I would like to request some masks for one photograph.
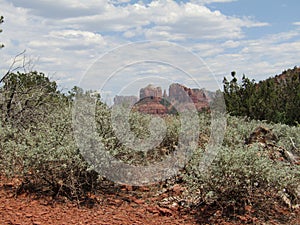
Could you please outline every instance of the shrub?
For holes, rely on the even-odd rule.
[[[39,104],[34,107],[31,105],[36,103],[35,96],[39,96],[37,87],[29,88],[32,93],[31,97],[27,95],[14,95],[19,102],[25,102],[23,106],[23,112],[29,110],[33,113],[31,117],[34,120],[25,121],[26,127],[19,118],[11,118],[7,120],[7,116],[1,124],[0,137],[1,138],[0,149],[1,158],[0,165],[1,173],[11,177],[18,177],[22,182],[18,191],[25,190],[35,191],[41,193],[47,193],[53,196],[64,195],[70,199],[79,198],[84,198],[88,191],[91,191],[96,185],[98,176],[94,171],[90,171],[88,166],[82,157],[74,140],[73,136],[71,112],[71,102],[66,102],[66,98],[55,91],[55,84],[53,90],[56,97],[52,99],[48,96],[44,99],[38,101]],[[18,109],[18,104],[12,104],[10,110],[15,113]],[[29,106],[26,104],[27,98],[33,103]],[[3,102],[5,103],[7,99],[4,97]],[[42,85],[38,81],[36,85]],[[5,110],[1,113],[6,114]],[[46,110],[50,107],[50,111]],[[26,119],[25,115],[22,119]]]
[[[283,193],[291,199],[293,204],[298,203],[300,199],[297,190],[300,184],[300,175],[299,166],[271,160],[265,148],[258,144],[253,144],[249,146],[245,145],[245,139],[255,127],[262,124],[262,122],[256,121],[247,122],[235,117],[228,117],[228,125],[223,145],[218,149],[218,154],[212,164],[204,170],[200,170],[199,166],[205,149],[200,148],[194,154],[186,169],[187,173],[185,179],[188,185],[191,194],[195,199],[193,203],[196,205],[201,204],[214,206],[222,210],[224,216],[232,215],[236,213],[244,213],[247,205],[259,209],[267,208],[271,209],[275,202],[283,202],[281,198]],[[281,134],[281,141],[282,147],[289,149],[290,145],[288,142],[290,135],[299,140],[299,130],[295,128],[289,129],[287,125],[270,124],[269,125],[277,135]],[[266,215],[269,212],[265,211]]]
[[[120,117],[126,115],[121,111],[116,111],[114,119],[118,130],[123,129],[131,132],[131,135],[128,135],[128,131],[124,137],[123,135],[123,140],[117,135],[113,128],[111,110],[104,105],[100,104],[97,105],[96,116],[97,132],[108,152],[117,158],[127,163],[137,165],[148,165],[153,162],[162,160],[167,155],[174,151],[178,143],[178,135],[180,127],[180,119],[176,116],[167,115],[159,118],[155,116],[138,112],[131,111],[128,117],[125,121],[128,122],[128,126],[125,126],[123,121],[117,121]],[[164,121],[166,129],[162,141],[156,138],[157,133],[155,131],[157,128],[155,124],[151,124],[155,117]],[[144,149],[139,149],[135,146],[130,147],[130,144],[135,142],[140,144],[145,143],[145,148],[147,147],[147,143],[153,143],[154,147],[149,149],[148,151],[144,151]],[[150,128],[154,129],[154,133],[150,133]],[[144,140],[141,142],[138,140]]]

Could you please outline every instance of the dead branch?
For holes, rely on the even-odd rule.
[[[15,56],[8,70],[5,75],[1,78],[0,83],[2,83],[8,75],[18,70],[22,70],[21,69],[26,73],[27,71],[28,73],[27,68],[29,68],[29,71],[32,67],[32,60],[27,60],[26,57],[25,52],[26,54],[26,50],[23,50],[23,51]],[[17,64],[20,64],[18,67]]]
[[[291,141],[293,148],[293,149],[297,149],[297,148],[291,137],[289,137]]]

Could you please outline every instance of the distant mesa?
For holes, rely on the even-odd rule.
[[[140,89],[140,94],[139,99],[135,96],[116,96],[114,99],[114,104],[117,105],[123,104],[128,105],[133,105],[133,110],[148,114],[155,114],[159,115],[168,114],[174,114],[182,111],[191,107],[193,107],[198,111],[203,111],[209,109],[209,103],[211,99],[212,93],[207,91],[204,89],[192,89],[178,83],[174,83],[169,86],[169,96],[166,90],[162,91],[161,87],[155,87],[154,85],[150,84],[144,88]]]

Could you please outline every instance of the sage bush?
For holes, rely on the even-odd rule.
[[[45,118],[34,126],[30,126],[25,129],[15,128],[7,126],[3,126],[1,130],[1,145],[0,149],[2,158],[0,163],[2,172],[11,177],[17,177],[22,180],[22,184],[18,189],[29,189],[36,192],[47,193],[53,196],[63,195],[71,199],[83,197],[88,191],[93,189],[97,182],[97,173],[88,170],[89,167],[82,157],[78,149],[74,140],[72,130],[71,109],[66,106],[50,114]]]
[[[222,209],[223,215],[233,214],[240,211],[245,212],[246,206],[252,206],[260,209],[269,208],[275,203],[284,204],[282,197],[283,194],[291,199],[292,204],[299,204],[299,194],[297,190],[300,186],[300,171],[299,165],[294,165],[284,162],[270,159],[265,147],[258,143],[254,143],[250,145],[245,145],[245,140],[254,129],[259,126],[265,126],[271,129],[279,138],[275,145],[290,150],[294,147],[289,138],[294,139],[294,145],[299,143],[300,137],[300,127],[290,127],[286,125],[265,123],[261,121],[257,121],[228,116],[227,121],[228,121],[225,135],[223,145],[216,149],[217,155],[212,164],[203,170],[199,165],[205,152],[205,148],[198,148],[186,168],[185,180],[187,183],[190,191],[190,195],[195,196],[193,205],[214,205],[218,208]],[[270,151],[277,151],[275,148]]]

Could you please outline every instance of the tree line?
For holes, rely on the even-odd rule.
[[[231,115],[238,116],[246,116],[252,119],[265,120],[269,122],[280,123],[291,125],[298,125],[300,122],[300,115],[299,111],[300,107],[300,68],[295,67],[292,69],[288,69],[281,74],[256,83],[255,80],[251,80],[244,75],[239,83],[235,71],[231,73],[231,79],[229,82],[225,76],[223,81],[224,95],[227,110]]]

